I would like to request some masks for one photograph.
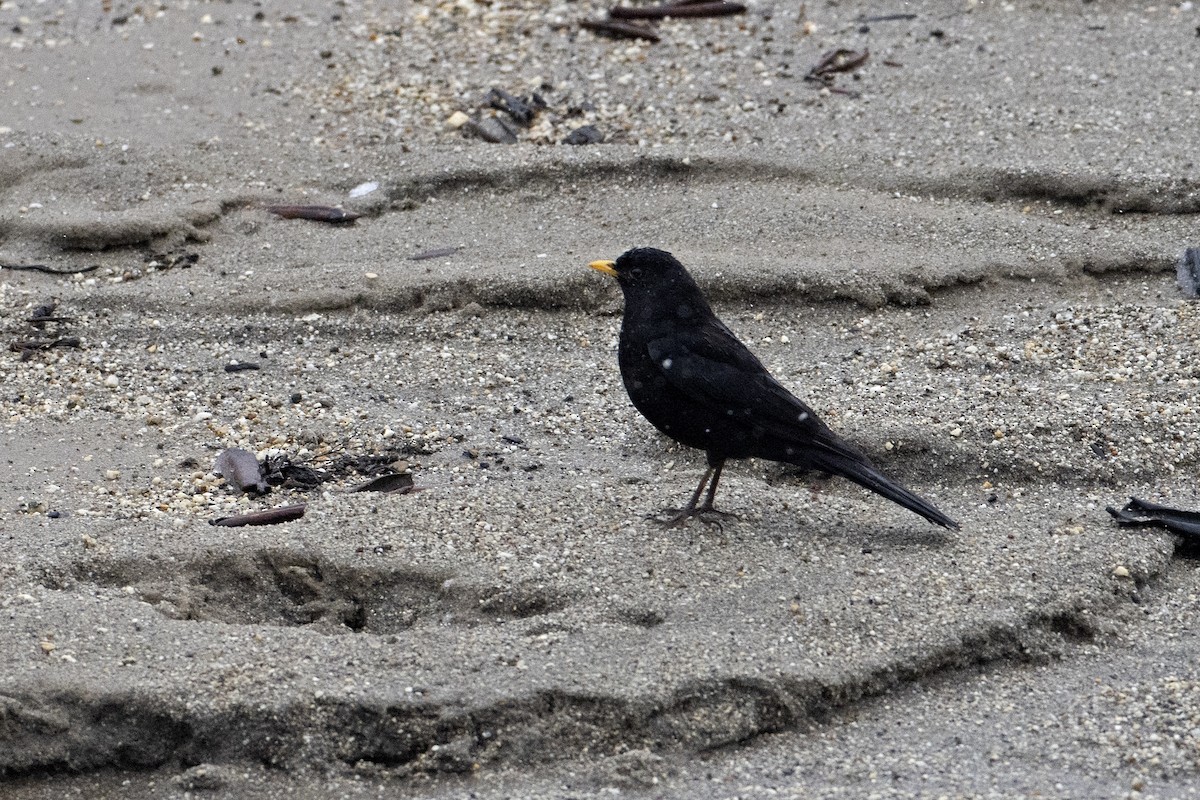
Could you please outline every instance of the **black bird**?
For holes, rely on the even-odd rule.
[[[958,524],[922,498],[888,478],[872,465],[865,455],[831,431],[809,407],[784,388],[717,317],[685,267],[668,252],[648,247],[628,250],[615,261],[594,261],[589,266],[616,279],[624,294],[625,306],[619,342],[619,366],[625,386],[634,405],[658,430],[685,445],[705,451],[709,467],[686,507],[668,522],[680,522],[691,516],[712,512],[717,485],[726,459],[756,457],[843,476],[946,528],[958,529]],[[696,506],[707,484],[709,488],[703,504]]]

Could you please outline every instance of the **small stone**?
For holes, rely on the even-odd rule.
[[[115,388],[119,386],[119,379],[114,375],[109,375],[103,380],[103,385],[110,388]]]
[[[478,121],[470,120],[463,126],[463,130],[478,138],[490,143],[513,144],[518,141],[516,131],[498,117],[492,116],[483,118]]]
[[[590,124],[581,126],[573,130],[564,138],[562,143],[566,145],[586,145],[599,143],[604,140],[604,134],[595,126]]]
[[[229,768],[211,764],[203,763],[190,768],[174,778],[174,783],[181,788],[190,791],[212,791],[226,788],[234,774]]]
[[[1177,283],[1185,297],[1193,299],[1200,297],[1200,248],[1187,248],[1177,262]]]
[[[465,113],[461,111],[455,111],[446,121],[447,128],[448,127],[455,130],[462,128],[466,123],[470,121],[470,117]]]
[[[1114,577],[1121,578],[1130,578],[1130,572],[1126,566],[1119,565],[1113,569],[1112,574]]]

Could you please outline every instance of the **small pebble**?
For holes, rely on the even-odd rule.
[[[515,131],[499,117],[491,116],[476,121],[470,120],[463,126],[463,130],[478,138],[490,143],[513,144],[519,141]]]
[[[604,135],[596,126],[588,124],[578,127],[572,131],[563,139],[562,143],[568,145],[585,145],[599,143],[604,140]]]

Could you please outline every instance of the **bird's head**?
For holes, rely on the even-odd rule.
[[[668,252],[652,248],[635,248],[627,251],[615,260],[602,260],[590,262],[589,267],[615,278],[623,289],[654,289],[677,285],[695,285],[683,265]]]
[[[589,266],[616,279],[624,295],[626,324],[631,319],[647,322],[653,320],[670,320],[685,321],[711,315],[712,311],[699,288],[684,266],[668,252],[651,248],[638,248],[627,251],[614,261],[604,260],[591,262]]]

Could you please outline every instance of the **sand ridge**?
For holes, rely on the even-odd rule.
[[[933,4],[905,19],[867,22],[879,9],[851,2],[797,10],[754,3],[745,17],[663,23],[657,45],[607,41],[573,26],[598,4],[294,3],[287,9],[182,0],[169,6],[0,4],[1,42],[14,66],[0,120],[0,264],[89,271],[70,276],[0,268],[0,306],[9,341],[78,337],[80,345],[8,351],[0,363],[3,666],[0,671],[0,778],[13,797],[256,795],[602,796],[612,789],[698,797],[925,795],[1184,796],[1193,778],[1195,572],[1169,535],[1118,530],[1102,509],[1131,495],[1196,507],[1195,310],[1173,287],[1173,262],[1194,234],[1196,130],[1175,120],[1195,88],[1191,6]],[[668,248],[690,266],[724,318],[782,381],[881,464],[962,521],[961,533],[944,533],[854,487],[756,462],[729,465],[721,496],[741,522],[663,532],[644,516],[684,498],[703,460],[658,436],[628,405],[615,364],[618,294],[585,264],[639,244]],[[232,494],[210,468],[225,447],[280,453],[339,474],[318,490],[277,489],[261,500]],[[490,86],[546,94],[545,118],[510,147],[464,138],[443,124],[454,110],[483,114]],[[423,491],[401,496],[345,493],[361,477],[341,458],[363,454],[403,462]],[[834,46],[871,47],[866,67],[838,81],[859,97],[820,90],[801,76]],[[266,528],[214,529],[209,518],[283,502],[308,502],[303,520]],[[363,214],[352,226],[278,219],[272,203],[323,203]],[[604,145],[553,145],[573,124],[605,129]],[[26,320],[52,297],[65,321],[37,329]]]

